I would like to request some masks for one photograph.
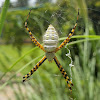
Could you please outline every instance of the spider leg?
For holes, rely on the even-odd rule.
[[[28,74],[23,77],[23,82],[25,82],[27,78],[29,78],[40,66],[43,62],[47,59],[45,55],[36,65]]]
[[[65,70],[63,69],[56,56],[54,57],[54,60],[57,65],[59,69],[63,75],[63,77],[65,78],[66,81],[71,92],[72,91],[72,89],[70,85],[71,84],[73,86],[73,83],[71,82],[66,72],[65,72]],[[69,84],[69,83],[71,83]]]
[[[45,51],[44,48],[36,39],[32,34],[32,33],[28,27],[27,24],[28,19],[32,9],[31,9],[28,15],[25,23],[25,27],[29,34],[31,39],[35,44],[37,46],[44,51]]]
[[[72,35],[73,35],[74,32],[77,25],[79,14],[79,8],[78,11],[77,20],[74,26],[68,36],[61,44],[57,49],[56,47],[56,51],[54,52],[56,52],[66,45],[70,40]]]

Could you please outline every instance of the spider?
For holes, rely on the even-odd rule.
[[[57,45],[58,41],[58,37],[59,39],[58,34],[53,26],[50,24],[43,37],[43,40],[44,46],[41,45],[32,34],[30,30],[27,26],[28,19],[32,9],[30,10],[25,23],[25,27],[29,34],[31,39],[35,44],[37,46],[45,52],[45,56],[34,66],[28,74],[23,77],[23,81],[24,83],[27,79],[28,78],[39,68],[46,59],[48,59],[49,63],[50,62],[53,60],[54,60],[62,74],[65,79],[70,90],[71,92],[72,90],[72,88],[70,87],[74,85],[73,84],[69,78],[67,74],[60,63],[55,55],[55,53],[63,47],[70,41],[71,37],[73,34],[77,25],[79,14],[79,10],[78,8],[78,13],[76,22],[74,26],[68,36],[61,44],[58,48]],[[71,86],[69,85],[71,84]]]

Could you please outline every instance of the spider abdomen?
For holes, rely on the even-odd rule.
[[[44,48],[46,52],[51,52],[55,51],[56,47],[57,49],[58,38],[59,40],[58,34],[55,29],[52,25],[49,25],[49,26],[46,32],[43,37]]]

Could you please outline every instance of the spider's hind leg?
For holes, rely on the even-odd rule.
[[[71,84],[73,86],[73,83],[71,82],[66,72],[65,72],[65,70],[63,69],[56,56],[54,57],[54,60],[57,65],[59,69],[63,75],[63,77],[65,78],[66,81],[71,92],[72,91],[72,89],[70,85]],[[69,83],[71,83],[69,84]]]
[[[36,71],[43,62],[47,59],[45,55],[36,65],[28,74],[23,77],[23,81],[24,83],[27,79],[28,78]]]

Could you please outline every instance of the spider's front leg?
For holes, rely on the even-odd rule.
[[[56,51],[54,52],[56,52],[66,45],[70,40],[72,35],[73,35],[74,32],[77,25],[79,14],[79,8],[78,10],[77,20],[75,24],[75,25],[71,31],[68,36],[61,44],[57,49],[56,47]]]
[[[64,77],[67,83],[69,88],[72,91],[72,89],[70,85],[71,84],[73,86],[73,83],[70,80],[66,72],[65,72],[65,70],[63,69],[56,56],[54,57],[54,60],[62,74],[63,74],[63,77]],[[70,84],[69,83],[70,83]]]
[[[29,78],[39,67],[43,62],[47,59],[45,55],[36,65],[28,74],[23,77],[23,82],[25,82],[27,78]]]
[[[31,39],[35,44],[37,46],[44,51],[45,51],[44,48],[36,39],[32,34],[32,33],[28,27],[27,26],[27,22],[32,9],[31,9],[27,17],[27,19],[25,23],[25,27],[29,34]]]

